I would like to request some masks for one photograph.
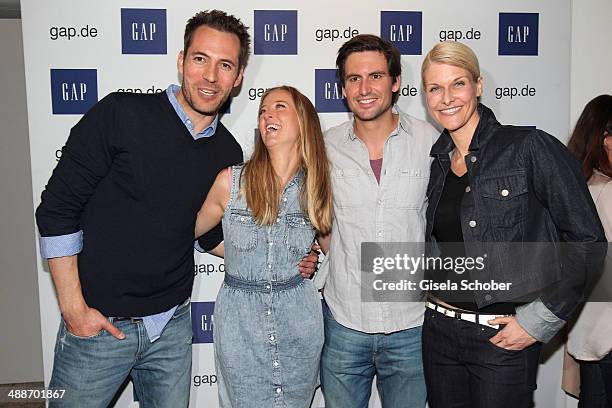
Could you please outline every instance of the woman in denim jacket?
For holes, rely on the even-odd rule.
[[[478,102],[484,88],[477,58],[469,47],[457,42],[445,42],[436,45],[425,57],[422,68],[422,77],[429,113],[444,130],[430,152],[433,159],[429,184],[426,238],[444,256],[479,259],[484,265],[459,276],[454,270],[427,271],[439,282],[447,282],[447,286],[429,293],[423,331],[423,359],[430,407],[531,407],[541,344],[550,340],[566,321],[580,300],[590,261],[598,264],[602,253],[592,251],[593,244],[605,240],[601,224],[577,162],[562,144],[553,137],[537,129],[500,125],[490,109]],[[464,290],[454,291],[453,283]],[[462,287],[463,280],[471,285]],[[490,286],[476,286],[488,282]],[[506,284],[496,288],[492,284]]]
[[[218,176],[198,214],[195,236],[201,235],[223,220],[226,274],[215,304],[214,347],[220,407],[309,407],[318,381],[319,360],[323,342],[323,323],[320,298],[312,282],[299,275],[298,263],[309,252],[316,233],[326,234],[330,231],[332,220],[331,191],[327,158],[317,113],[309,100],[293,87],[282,86],[268,90],[262,97],[259,112],[259,133],[252,158],[244,164],[224,170]]]

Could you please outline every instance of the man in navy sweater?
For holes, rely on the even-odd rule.
[[[133,379],[135,392],[142,406],[188,407],[191,372],[191,324],[189,299],[193,282],[193,237],[196,215],[218,172],[225,167],[242,161],[242,149],[219,119],[219,110],[234,88],[240,85],[249,54],[250,35],[240,20],[221,11],[199,12],[187,22],[184,38],[184,48],[178,55],[178,69],[182,79],[182,86],[170,85],[165,92],[153,95],[112,93],[95,105],[72,129],[61,158],[42,195],[42,201],[36,212],[42,257],[47,258],[62,315],[55,351],[53,372],[50,388],[66,390],[63,399],[52,402],[50,406],[75,407],[107,407],[128,375]],[[214,249],[223,239],[219,228],[199,240],[204,249]]]

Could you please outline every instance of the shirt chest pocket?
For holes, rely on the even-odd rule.
[[[503,176],[483,179],[480,180],[480,196],[482,197],[483,209],[491,220],[491,224],[498,227],[513,227],[525,218],[527,209],[527,200],[528,186],[526,177],[523,171]]]
[[[429,171],[425,171],[420,169],[403,168],[399,168],[394,173],[393,181],[394,185],[390,187],[397,191],[395,203],[397,208],[404,209],[422,209],[427,200],[427,188],[429,177]]]
[[[303,213],[292,213],[286,215],[286,226],[284,238],[284,242],[287,248],[292,252],[300,255],[309,253],[312,244],[314,240],[314,230],[308,218]]]
[[[230,239],[231,245],[240,251],[250,251],[254,250],[257,244],[257,223],[248,210],[232,210],[229,216],[230,228]]]
[[[332,172],[333,198],[334,202],[336,208],[353,208],[361,206],[363,202],[361,194],[361,191],[364,187],[363,183],[367,182],[364,175],[359,168],[334,168]]]

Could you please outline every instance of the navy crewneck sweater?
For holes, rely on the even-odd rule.
[[[195,140],[179,118],[164,93],[152,94],[112,93],[96,104],[72,129],[61,158],[42,195],[42,201],[36,212],[37,222],[41,236],[59,236],[83,230],[83,250],[78,256],[79,275],[85,302],[108,316],[142,316],[155,314],[169,309],[190,296],[194,277],[193,238],[196,215],[219,171],[228,166],[242,161],[242,150],[228,130],[220,122],[214,136]]]

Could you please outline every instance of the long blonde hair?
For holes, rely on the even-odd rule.
[[[307,214],[315,229],[322,234],[327,234],[331,229],[333,213],[330,173],[324,142],[318,115],[310,100],[296,89],[289,86],[280,86],[267,90],[261,98],[260,107],[264,100],[272,91],[281,90],[288,92],[291,96],[296,108],[299,126],[298,149],[300,157],[299,169],[304,172],[304,182],[300,191],[300,205],[303,212]],[[259,225],[272,225],[276,220],[279,211],[282,188],[280,179],[276,174],[272,166],[268,152],[260,136],[257,136],[253,154],[250,160],[245,163],[242,174],[244,183],[240,190],[246,194],[247,203]]]

